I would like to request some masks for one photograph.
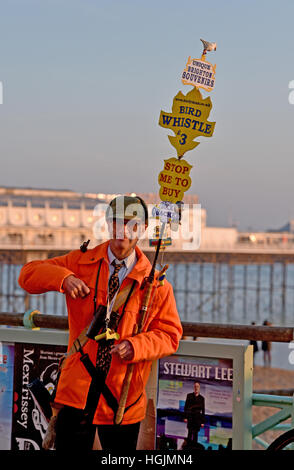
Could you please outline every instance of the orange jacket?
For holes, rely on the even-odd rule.
[[[132,336],[133,329],[138,320],[138,314],[141,304],[143,292],[140,288],[143,279],[150,273],[151,265],[146,257],[137,246],[136,251],[138,260],[134,268],[123,281],[121,288],[136,280],[136,288],[128,303],[117,330],[120,335],[120,341],[127,339],[132,343],[134,350],[134,356],[132,362],[134,366],[133,374],[128,396],[126,407],[133,403],[141,396],[139,400],[125,412],[122,424],[129,424],[141,421],[145,417],[146,407],[146,397],[145,388],[153,360],[172,354],[177,350],[182,333],[182,326],[179,318],[171,285],[166,280],[163,286],[158,287],[143,330],[139,335]],[[24,265],[20,273],[19,282],[20,286],[31,294],[38,294],[50,291],[62,291],[63,280],[69,275],[73,274],[84,281],[90,289],[90,293],[87,297],[74,299],[66,295],[69,323],[69,348],[85,327],[89,325],[93,317],[94,305],[93,298],[99,262],[103,258],[99,278],[97,304],[106,305],[109,273],[107,250],[109,241],[83,253],[79,250],[73,251],[66,255],[42,261],[33,261]],[[70,406],[83,409],[86,404],[87,396],[91,381],[91,377],[80,360],[80,353],[75,353],[68,358],[60,376],[55,401]],[[106,383],[114,396],[119,400],[122,384],[126,371],[128,362],[124,361],[113,355],[110,369],[106,379]],[[94,417],[93,424],[112,424],[114,414],[101,393]],[[95,364],[98,346],[96,341],[90,339],[82,349],[89,355],[91,361]],[[121,313],[123,306],[118,310]]]

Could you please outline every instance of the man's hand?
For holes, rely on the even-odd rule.
[[[78,278],[73,275],[70,275],[64,279],[62,286],[62,288],[66,294],[70,295],[73,299],[75,299],[79,297],[83,297],[82,298],[86,296],[90,293],[90,289],[88,287],[82,280]]]
[[[132,344],[127,340],[125,340],[120,343],[112,346],[111,350],[111,354],[116,354],[123,360],[128,360],[126,361],[132,360],[134,356],[134,352]]]

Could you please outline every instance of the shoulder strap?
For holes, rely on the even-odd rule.
[[[86,336],[90,323],[82,331],[78,337],[73,343],[71,347],[67,353],[62,358],[65,359],[77,352],[86,344],[89,338]],[[134,283],[131,283],[123,289],[117,294],[115,302],[113,308],[114,311],[116,311],[124,304],[126,300],[130,298],[134,291]],[[60,366],[61,369],[65,365],[65,361],[63,359]]]

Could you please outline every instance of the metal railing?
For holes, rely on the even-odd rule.
[[[286,431],[294,427],[294,403],[293,396],[279,396],[267,394],[253,393],[252,396],[252,406],[259,406],[279,408],[278,412],[258,423],[252,426],[252,438],[261,446],[266,449],[270,444],[258,436],[269,430],[280,431]],[[291,422],[283,423],[290,418],[291,418]]]

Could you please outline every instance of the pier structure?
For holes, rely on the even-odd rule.
[[[216,321],[220,319],[225,322],[240,320],[248,323],[251,319],[260,322],[266,317],[277,324],[285,324],[294,314],[294,234],[292,230],[277,232],[240,232],[234,227],[210,227],[206,225],[206,210],[200,207],[200,242],[197,249],[193,249],[193,240],[179,236],[163,253],[165,263],[169,263],[168,277],[174,288],[179,309],[184,319],[191,321]],[[108,239],[108,234],[103,223],[103,209],[116,194],[85,194],[64,190],[17,188],[0,187],[0,306],[2,311],[20,311],[31,306],[38,307],[44,312],[65,313],[64,301],[57,300],[59,293],[50,297],[49,293],[42,296],[29,296],[19,289],[17,281],[19,272],[22,265],[30,260],[51,258],[79,248],[84,241],[90,240],[89,248]],[[149,238],[145,238],[138,244],[151,261],[154,255],[154,248],[149,246]],[[159,202],[158,195],[151,194],[139,194],[150,206]],[[196,195],[186,195],[184,201],[187,207],[198,206],[199,202]],[[193,225],[190,231],[193,237]]]

